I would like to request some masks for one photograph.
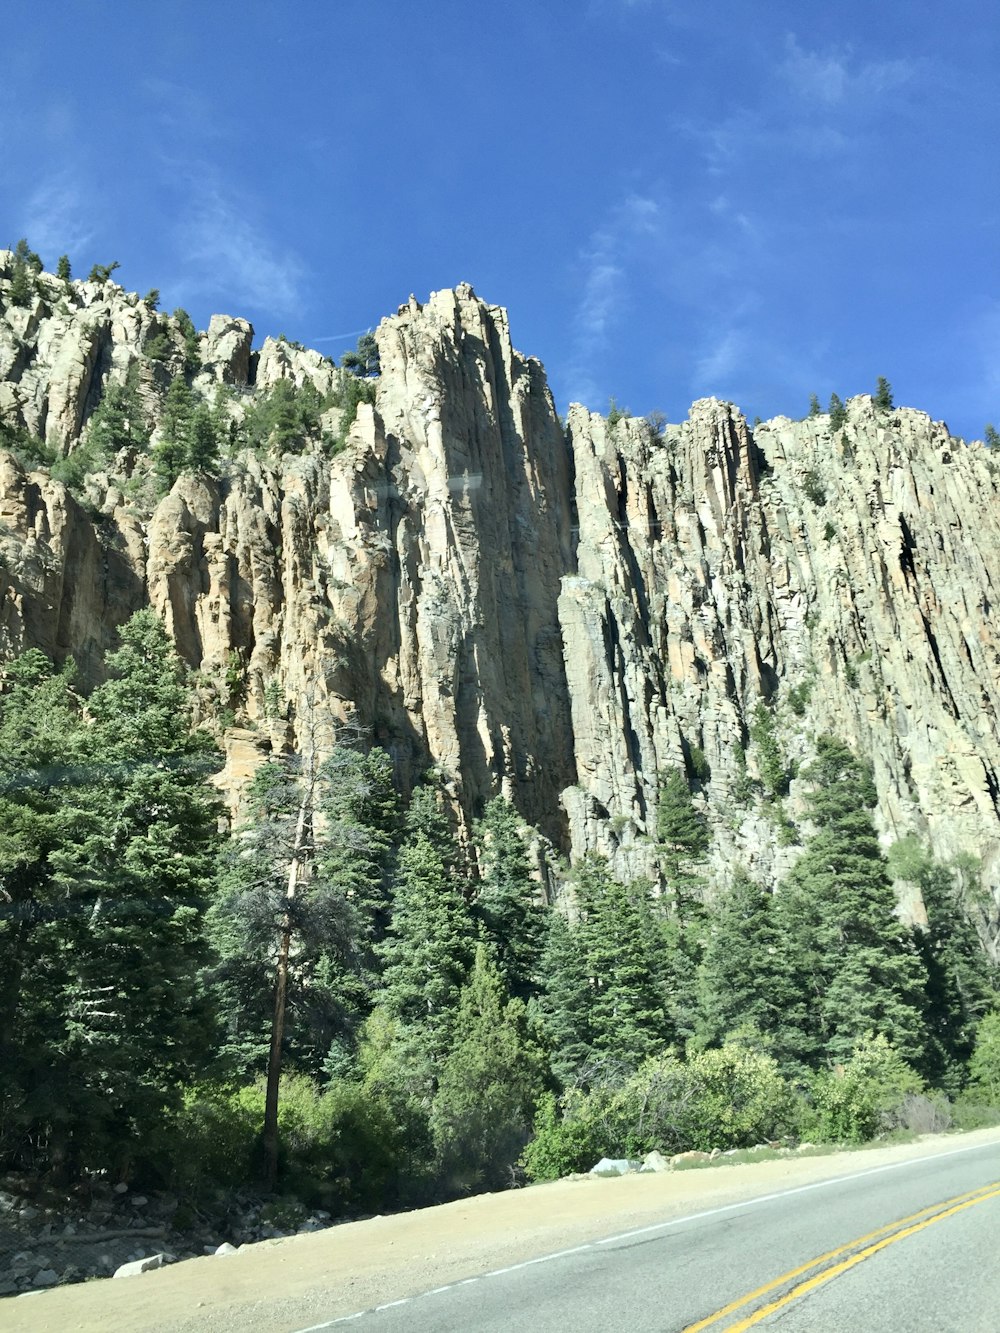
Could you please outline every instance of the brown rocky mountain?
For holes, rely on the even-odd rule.
[[[979,858],[994,938],[1000,897],[1000,659],[992,612],[1000,593],[1000,525],[995,461],[987,449],[952,439],[945,425],[911,409],[880,410],[868,396],[851,399],[841,429],[825,415],[749,426],[732,404],[700,399],[681,425],[606,419],[575,405],[560,423],[541,365],[512,349],[506,314],[462,286],[403,306],[376,330],[381,363],[374,407],[362,402],[342,452],[236,453],[213,480],[186,473],[158,501],[134,449],[83,482],[79,495],[9,452],[0,454],[0,651],[5,657],[35,645],[59,660],[71,654],[91,680],[120,623],[142,604],[158,608],[199,680],[207,718],[232,707],[226,741],[234,777],[262,746],[356,722],[392,753],[404,787],[435,763],[468,816],[499,789],[564,852],[604,851],[628,875],[649,867],[659,775],[685,763],[713,825],[715,872],[738,859],[764,878],[780,874],[797,855],[783,829],[802,812],[798,780],[783,800],[767,799],[774,768],[807,763],[816,734],[833,733],[871,758],[880,795],[879,824],[886,843],[913,833],[943,858]],[[159,423],[168,382],[184,365],[184,327],[110,282],[66,282],[39,274],[28,306],[9,304],[13,257],[0,251],[0,420],[66,456],[78,448],[107,385],[133,373],[146,414]],[[270,338],[255,352],[247,322],[217,316],[199,339],[198,393],[229,385],[224,412],[234,422],[281,379],[329,395],[344,375],[317,353]],[[337,407],[322,417],[335,430]]]

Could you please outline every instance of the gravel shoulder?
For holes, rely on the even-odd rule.
[[[915,1143],[818,1156],[617,1178],[576,1178],[332,1227],[322,1232],[257,1243],[229,1256],[194,1259],[136,1277],[90,1282],[1,1301],[0,1324],[8,1333],[108,1333],[199,1333],[203,1330],[238,1330],[242,1333],[289,1333],[434,1287],[620,1232],[807,1184],[985,1143],[1000,1143],[1000,1128],[961,1134],[926,1136]]]

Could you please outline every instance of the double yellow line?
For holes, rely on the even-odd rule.
[[[885,1248],[977,1204],[1000,1196],[1000,1180],[929,1207],[875,1230],[789,1271],[723,1307],[708,1317],[686,1327],[682,1333],[700,1333],[814,1269],[822,1269],[779,1297],[725,1327],[728,1333],[741,1333],[828,1281],[844,1273]]]

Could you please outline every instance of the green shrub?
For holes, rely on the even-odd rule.
[[[969,1064],[970,1083],[983,1100],[994,1106],[1000,1106],[1000,1010],[994,1010],[984,1015],[977,1028],[975,1045]]]
[[[820,473],[815,469],[810,468],[805,472],[803,480],[803,489],[808,499],[818,507],[824,507],[827,497]]]
[[[893,1117],[908,1094],[922,1093],[923,1088],[920,1078],[894,1049],[882,1034],[862,1039],[846,1063],[816,1075],[812,1085],[814,1119],[806,1128],[807,1135],[822,1141],[863,1142],[892,1127],[894,1123]]]

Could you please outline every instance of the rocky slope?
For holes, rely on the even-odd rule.
[[[574,405],[563,429],[539,363],[513,350],[505,313],[463,287],[404,305],[376,331],[382,366],[375,406],[360,405],[344,451],[230,458],[215,481],[185,474],[156,505],[122,466],[87,480],[84,504],[52,477],[0,455],[0,652],[39,646],[59,660],[70,653],[91,680],[118,624],[147,602],[162,612],[185,659],[202,673],[207,707],[228,697],[239,713],[227,736],[232,776],[246,770],[262,746],[308,735],[324,744],[337,724],[359,724],[392,753],[404,788],[436,763],[468,817],[499,789],[564,852],[603,849],[625,874],[650,870],[658,774],[684,762],[713,823],[716,870],[738,858],[763,877],[779,874],[796,854],[781,829],[802,812],[797,780],[782,807],[769,800],[763,726],[790,767],[807,760],[814,735],[832,731],[873,759],[886,843],[913,832],[943,857],[977,856],[994,905],[1000,901],[1000,664],[991,613],[1000,589],[1000,513],[993,457],[915,410],[879,411],[867,396],[850,400],[846,426],[832,431],[828,417],[771,420],[752,431],[735,407],[712,399],[695,402],[685,423],[658,428],[638,419],[607,420]],[[183,329],[111,283],[67,283],[42,275],[28,309],[7,303],[12,257],[0,251],[0,417],[66,455],[76,449],[106,386],[137,366],[143,406],[158,421],[169,377],[183,365]],[[199,393],[230,385],[233,419],[280,379],[328,392],[341,373],[316,353],[271,339],[256,353],[247,323],[217,316],[200,339]],[[145,354],[158,334],[160,360]]]

